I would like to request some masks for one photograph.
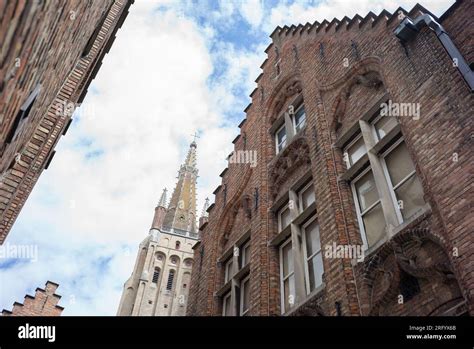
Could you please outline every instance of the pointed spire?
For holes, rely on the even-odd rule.
[[[208,217],[208,213],[207,210],[209,207],[209,198],[206,198],[205,201],[201,215],[201,217]]]
[[[166,229],[171,229],[171,228],[194,233],[196,232],[196,210],[196,183],[198,174],[198,170],[196,166],[196,151],[197,145],[195,139],[191,144],[187,155],[184,164],[180,167],[178,175],[178,181],[171,197],[163,225]]]
[[[161,196],[158,206],[160,206],[166,208],[167,194],[167,190],[165,187],[164,189]]]

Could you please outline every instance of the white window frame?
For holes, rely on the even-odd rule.
[[[313,182],[311,179],[303,188],[298,191],[299,210],[299,213],[301,213],[307,208],[303,208],[303,193],[310,188],[313,190],[315,198],[315,201],[313,202],[316,202],[316,194],[314,190]]]
[[[243,301],[244,297],[243,286],[246,281],[248,281],[248,286],[246,287],[250,287],[250,275],[248,275],[240,281],[240,299],[239,312],[239,316],[244,316],[249,312],[250,308],[250,304],[249,303],[248,307],[244,312],[243,305]],[[249,302],[250,303],[250,299]]]
[[[302,130],[302,129],[306,124],[306,110],[304,110],[305,117],[303,122],[304,124],[298,131],[296,127],[301,124],[301,122],[297,126],[296,122],[296,115],[300,109],[304,109],[304,103],[302,103],[297,107],[292,116],[292,122],[295,135],[296,134]]]
[[[391,198],[393,202],[399,223],[402,224],[404,220],[402,213],[399,207],[398,202],[395,191],[397,189],[401,186],[408,180],[413,177],[417,175],[415,167],[412,172],[405,177],[395,186],[393,185],[385,158],[398,146],[405,141],[403,137],[401,137],[392,145],[381,155],[381,159],[383,171],[389,188]]]
[[[293,260],[293,271],[290,273],[285,277],[284,278],[283,271],[284,273],[283,262],[283,248],[287,245],[292,243],[292,240],[290,236],[286,241],[281,244],[279,248],[280,273],[280,291],[281,311],[282,315],[293,307],[289,309],[285,309],[285,299],[288,295],[284,295],[284,282],[288,279],[293,275],[294,276],[295,269],[294,271],[295,264]],[[294,255],[292,251],[292,256],[294,260]],[[293,245],[292,244],[292,249],[293,249]]]
[[[284,228],[282,228],[282,214],[286,209],[290,210],[289,206],[289,202],[288,201],[278,212],[278,232],[280,232],[282,231],[290,225],[291,225],[291,223]],[[290,213],[291,215],[291,210]]]
[[[394,118],[398,125],[398,121],[394,116],[386,115],[383,116],[379,114],[370,122],[370,124],[375,142],[376,143],[382,140],[385,136],[383,137],[379,137],[375,124],[383,118],[386,117],[390,118],[390,117]]]
[[[233,265],[233,257],[231,256],[225,263],[225,269],[224,280],[224,284],[225,284],[231,280],[233,276],[233,271],[232,273]],[[230,268],[229,270],[229,265],[231,265]]]
[[[362,134],[362,132],[359,132],[357,136],[347,145],[344,147],[343,156],[345,159],[345,154],[347,154],[347,156],[348,162],[344,161],[347,169],[351,168],[355,163],[352,162],[351,157],[348,151],[354,144],[362,138],[363,138]],[[365,152],[356,162],[362,158],[368,151],[366,143],[365,145],[365,140],[363,139],[363,143],[365,148]]]
[[[374,181],[375,187],[377,191],[378,196],[378,200],[367,208],[362,212],[361,212],[359,200],[355,186],[355,183],[363,177],[363,176],[373,169],[371,167],[370,165],[360,173],[355,179],[351,181],[351,187],[354,199],[355,206],[362,239],[363,243],[364,250],[367,250],[369,247],[365,230],[365,227],[363,221],[363,215],[373,209],[376,205],[381,204],[381,200],[376,183],[375,182],[375,176]],[[383,213],[383,207],[382,210]]]
[[[311,293],[310,285],[309,272],[309,264],[308,266],[309,261],[313,258],[319,253],[320,253],[322,258],[322,251],[321,240],[320,243],[320,248],[318,252],[314,252],[311,256],[307,256],[306,233],[306,227],[312,223],[316,220],[317,220],[317,216],[316,215],[312,217],[302,225],[302,233],[303,251],[304,261],[305,279],[305,283],[307,294]],[[320,227],[318,222],[318,230],[320,234]],[[315,285],[315,289],[316,289],[321,285]],[[324,265],[322,265],[322,268],[324,272]]]
[[[231,292],[228,292],[228,293],[224,295],[222,299],[223,299],[222,304],[223,304],[222,309],[222,316],[226,316],[226,312],[227,308],[226,306],[227,302],[226,301],[228,298],[231,298]],[[232,305],[232,300],[230,299],[230,305]]]
[[[283,122],[283,125],[279,127],[276,131],[274,135],[275,139],[276,150],[276,154],[278,154],[286,147],[288,140],[288,133],[285,126],[285,122]],[[285,130],[285,140],[281,143],[280,144],[284,143],[280,150],[279,148],[278,137],[279,132],[283,129]]]
[[[240,269],[244,268],[246,265],[250,263],[249,255],[247,255],[246,250],[247,247],[251,248],[250,247],[250,240],[246,241],[239,249],[241,252],[240,260],[241,266],[240,264]],[[247,263],[244,264],[244,260],[248,258]]]

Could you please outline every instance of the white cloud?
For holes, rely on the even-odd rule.
[[[0,270],[0,306],[9,309],[14,301],[22,301],[26,292],[32,293],[48,279],[60,283],[58,293],[64,295],[61,304],[65,306],[65,315],[112,315],[116,312],[123,283],[131,273],[139,242],[146,236],[162,187],[173,189],[178,168],[185,156],[192,134],[199,128],[202,132],[198,145],[198,164],[200,177],[198,183],[199,213],[205,196],[213,197],[212,192],[220,181],[218,175],[226,165],[225,158],[232,150],[231,140],[238,134],[237,123],[245,116],[242,111],[248,102],[247,96],[255,87],[254,79],[259,75],[269,34],[277,25],[302,23],[358,13],[364,15],[371,10],[377,13],[384,7],[393,12],[400,4],[410,10],[416,1],[327,1],[315,5],[282,3],[272,9],[261,7],[262,3],[220,1],[220,11],[204,6],[167,0],[158,2],[138,1],[134,4],[86,98],[86,102],[67,135],[59,143],[56,155],[49,169],[42,174],[8,238],[9,243],[38,244],[40,257],[37,263],[19,263],[10,268]],[[253,33],[262,32],[262,39],[243,48],[231,42],[220,41],[219,34],[234,25],[237,10],[251,26]],[[427,8],[439,16],[453,1],[432,1]],[[207,14],[213,23],[200,23],[196,18]],[[210,80],[215,69],[223,67],[223,74]],[[156,11],[157,6],[164,4],[167,10]]]
[[[21,263],[7,269],[0,270],[1,286],[0,302],[3,307],[9,309],[14,301],[21,301],[26,291],[32,293],[37,286],[42,287],[48,279],[59,283],[66,315],[88,314],[113,315],[117,308],[122,286],[132,270],[138,244],[147,234],[156,204],[163,188],[173,189],[178,168],[184,159],[194,132],[199,129],[202,133],[198,143],[198,162],[200,177],[198,183],[199,213],[206,195],[213,199],[211,194],[220,181],[218,175],[227,164],[219,152],[230,144],[237,131],[236,125],[226,126],[224,118],[226,105],[221,106],[214,99],[214,91],[208,80],[213,71],[212,59],[209,49],[213,33],[212,28],[200,27],[195,22],[172,9],[154,12],[150,2],[138,2],[131,7],[130,14],[122,27],[110,52],[104,59],[103,65],[92,85],[81,111],[75,117],[75,122],[58,146],[56,155],[48,170],[43,173],[7,240],[11,243],[36,243],[39,247],[39,259],[37,263]],[[224,98],[225,92],[220,89],[219,94]],[[100,155],[86,158],[94,152]]]

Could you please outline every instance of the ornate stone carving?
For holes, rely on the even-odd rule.
[[[303,136],[300,136],[294,140],[279,154],[277,159],[270,169],[270,175],[271,191],[273,199],[277,196],[279,188],[280,188],[297,168],[303,165],[309,164],[311,163],[308,144]]]

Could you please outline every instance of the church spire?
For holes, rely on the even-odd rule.
[[[160,200],[158,204],[155,208],[155,212],[152,223],[151,228],[152,229],[161,229],[162,227],[163,221],[166,214],[166,196],[167,190],[168,189],[164,188]]]
[[[158,206],[165,207],[166,209],[167,194],[167,190],[165,187],[164,189],[161,196]]]
[[[197,145],[195,139],[190,145],[184,164],[180,167],[178,175],[178,180],[169,203],[167,212],[164,219],[163,226],[166,229],[176,229],[187,232],[196,233],[196,184],[198,172],[196,161],[196,153]]]

